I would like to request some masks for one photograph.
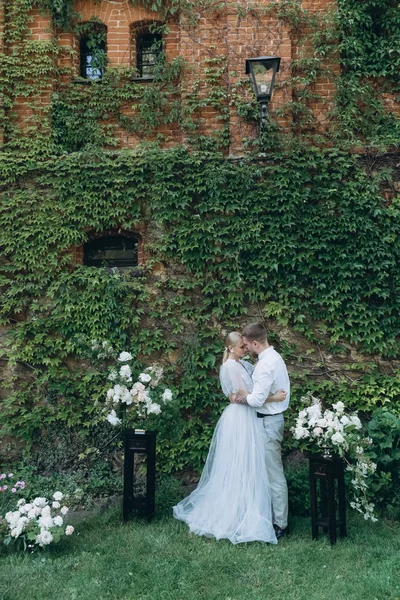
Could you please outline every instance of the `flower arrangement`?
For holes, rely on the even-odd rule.
[[[143,421],[150,415],[159,415],[166,404],[172,400],[173,394],[169,388],[160,389],[159,385],[163,375],[163,368],[157,364],[152,365],[139,374],[136,381],[133,380],[133,373],[129,363],[134,359],[129,352],[121,352],[118,358],[119,365],[111,369],[107,379],[113,383],[112,387],[107,391],[105,411],[107,421],[114,426],[122,423]]]
[[[309,393],[301,399],[305,406],[298,414],[295,425],[292,430],[300,448],[309,452],[322,454],[326,456],[338,455],[346,462],[346,470],[352,474],[351,482],[354,496],[350,506],[362,514],[365,519],[377,520],[374,514],[374,505],[370,500],[368,492],[368,479],[376,470],[377,465],[370,458],[366,452],[372,444],[372,439],[362,434],[362,424],[356,412],[350,413],[346,412],[345,405],[341,402],[332,405],[332,409],[323,409],[321,400]]]
[[[31,503],[22,498],[18,500],[16,510],[7,512],[3,518],[0,517],[0,527],[3,539],[3,543],[7,545],[13,542],[22,541],[25,549],[32,549],[47,546],[52,543],[56,543],[65,535],[71,535],[74,531],[74,527],[70,525],[64,526],[64,518],[70,509],[66,506],[60,504],[64,494],[58,491],[53,494],[53,501],[49,502],[45,497],[36,497]]]

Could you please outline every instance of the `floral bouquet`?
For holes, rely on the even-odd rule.
[[[142,422],[150,415],[159,415],[166,404],[172,400],[173,395],[170,389],[159,387],[163,374],[163,368],[159,365],[155,364],[147,368],[139,374],[136,381],[134,381],[131,367],[129,363],[134,359],[129,352],[122,352],[118,358],[119,366],[111,370],[107,379],[114,384],[107,392],[105,412],[107,421],[114,426],[131,421]]]
[[[61,506],[61,501],[64,495],[60,492],[55,492],[51,504],[45,497],[37,497],[31,503],[22,498],[18,501],[16,510],[7,512],[4,518],[0,517],[0,528],[3,539],[3,543],[7,545],[13,542],[22,541],[25,549],[33,549],[36,547],[43,547],[52,543],[56,543],[65,535],[70,535],[74,532],[74,528],[70,525],[64,526],[64,518],[69,510],[67,506]]]
[[[338,455],[346,462],[346,468],[352,475],[351,483],[353,488],[354,499],[350,504],[352,508],[363,514],[364,518],[376,521],[374,514],[374,504],[368,499],[368,479],[376,470],[377,465],[364,453],[372,443],[372,439],[362,434],[362,424],[356,412],[350,413],[346,412],[345,405],[341,402],[332,405],[332,409],[323,409],[321,400],[309,393],[300,400],[306,405],[299,413],[295,425],[292,430],[300,448],[309,452],[322,454],[326,456]]]

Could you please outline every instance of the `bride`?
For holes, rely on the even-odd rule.
[[[187,523],[192,533],[218,539],[227,539],[234,543],[257,541],[273,543],[277,542],[272,520],[271,498],[265,460],[263,429],[254,409],[246,405],[238,404],[230,404],[224,410],[215,428],[208,456],[198,486],[189,496],[173,507],[174,517]],[[240,390],[252,391],[252,365],[242,359],[245,353],[245,347],[240,333],[232,332],[227,337],[223,363],[220,370],[220,380],[223,393],[229,398],[231,394]],[[280,390],[267,398],[267,402],[285,400],[286,392]]]

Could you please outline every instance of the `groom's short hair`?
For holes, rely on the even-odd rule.
[[[266,330],[262,323],[252,323],[245,326],[242,332],[242,336],[246,338],[251,341],[257,341],[264,344],[267,340],[268,335]]]

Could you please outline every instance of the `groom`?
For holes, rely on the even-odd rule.
[[[288,408],[290,397],[290,383],[285,363],[279,353],[268,343],[266,330],[261,323],[253,323],[246,326],[242,332],[243,340],[247,350],[252,354],[258,355],[258,360],[253,373],[253,392],[247,395],[242,391],[231,396],[231,402],[247,404],[257,409],[257,417],[262,418],[265,433],[267,469],[271,491],[274,526],[277,538],[280,539],[288,533],[287,521],[288,515],[288,495],[287,484],[283,470],[281,451],[281,445],[284,429],[284,411]],[[287,393],[285,400],[278,402],[267,402],[267,396],[283,388]]]

